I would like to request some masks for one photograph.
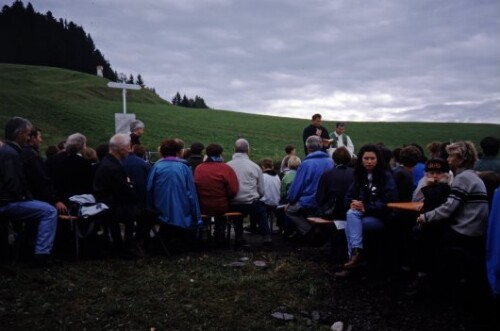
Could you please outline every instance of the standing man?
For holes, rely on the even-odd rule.
[[[32,200],[28,191],[26,178],[23,168],[22,146],[27,142],[33,125],[26,119],[19,117],[15,117],[6,122],[5,133],[5,141],[3,145],[0,149],[0,216],[7,218],[15,222],[29,221],[30,222],[38,222],[38,228],[34,254],[35,262],[42,265],[46,264],[51,253],[56,231],[57,223],[57,210],[48,203],[36,200]]]
[[[341,147],[345,147],[350,153],[351,157],[355,157],[354,150],[354,146],[351,139],[345,132],[345,123],[341,122],[337,122],[335,131],[330,134],[331,142],[330,147],[328,150],[329,155],[332,156],[336,148]]]
[[[246,139],[240,138],[235,143],[232,160],[226,163],[235,171],[238,180],[239,188],[238,192],[231,202],[230,207],[230,211],[240,212],[244,214],[249,214],[252,219],[259,222],[261,232],[264,237],[264,245],[271,245],[272,241],[270,228],[268,222],[266,206],[260,199],[264,196],[265,190],[262,170],[258,165],[249,159],[249,144]],[[235,240],[237,245],[243,244],[243,232],[242,221],[240,218],[235,225]]]
[[[145,126],[143,122],[139,120],[135,120],[130,123],[130,144],[131,146],[136,145],[141,145],[140,138],[144,133]]]
[[[311,124],[305,128],[304,128],[303,132],[303,136],[304,150],[306,156],[308,152],[306,145],[306,140],[311,136],[317,136],[323,139],[329,140],[328,130],[324,127],[321,124],[322,117],[321,114],[313,114]]]

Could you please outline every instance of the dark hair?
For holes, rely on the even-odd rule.
[[[95,149],[99,160],[102,160],[109,152],[109,144],[105,143],[98,145]]]
[[[321,114],[317,113],[318,114],[314,114],[312,117],[312,120],[321,119],[322,118]]]
[[[207,146],[206,151],[206,155],[210,157],[217,157],[221,155],[223,151],[223,149],[221,145],[217,144],[211,144]]]
[[[399,159],[401,164],[405,165],[404,166],[412,168],[413,167],[421,160],[421,154],[420,150],[416,147],[412,145],[403,148],[400,152]]]
[[[438,155],[439,154],[442,143],[438,141],[434,141],[426,145],[426,149],[432,154],[434,155]]]
[[[384,146],[378,146],[379,149],[384,163],[384,165],[388,170],[389,168],[390,162],[392,155],[392,154],[391,150]]]
[[[484,138],[480,141],[480,145],[484,155],[491,156],[495,156],[499,154],[500,148],[500,140],[494,137],[490,136]]]
[[[345,123],[343,122],[337,122],[336,124],[336,128],[341,127],[345,127]]]
[[[439,153],[438,157],[445,160],[448,158],[448,153],[446,147],[452,143],[450,142],[445,142],[441,144]]]
[[[56,146],[52,145],[51,145],[46,148],[45,154],[47,158],[58,153],[58,149]]]
[[[13,117],[6,123],[5,130],[5,138],[6,140],[15,141],[19,134],[31,127],[32,125],[30,121],[24,118],[20,117]]]
[[[38,127],[34,127],[36,126],[32,127],[31,131],[29,135],[30,140],[31,139],[37,137],[38,133],[43,131]]]
[[[195,142],[190,145],[191,154],[200,155],[205,147],[202,143],[198,142]]]
[[[292,152],[295,148],[295,147],[291,145],[287,145],[285,148],[285,152],[288,154]]]
[[[177,155],[182,149],[182,147],[180,143],[173,139],[167,139],[162,142],[160,148],[160,153],[163,157],[172,156],[177,156]]]
[[[400,161],[400,153],[402,149],[403,148],[398,147],[396,148],[392,151],[392,156],[395,160],[395,161],[399,163]]]
[[[421,153],[419,162],[425,162],[426,160],[424,150],[419,144],[416,143],[412,143],[406,146],[413,146],[417,148],[420,152]]]
[[[261,162],[261,167],[263,168],[270,169],[274,169],[274,167],[273,160],[269,158],[263,158]]]
[[[367,173],[366,169],[363,165],[363,158],[364,154],[368,152],[372,152],[376,155],[377,163],[372,172],[373,177],[373,181],[376,186],[384,186],[386,178],[385,174],[386,168],[385,162],[382,156],[380,148],[378,146],[371,144],[366,145],[362,146],[358,153],[358,157],[354,168],[354,175],[357,180],[358,184],[363,185],[367,182]]]
[[[342,147],[336,148],[334,152],[333,153],[332,158],[336,166],[339,165],[347,165],[349,164],[351,160],[351,156],[348,150],[343,145]]]
[[[141,158],[144,158],[144,156],[146,153],[146,148],[142,145],[138,144],[134,144],[132,147],[132,152],[136,155]]]
[[[63,140],[61,141],[57,144],[57,147],[59,151],[66,149],[65,148],[65,146],[66,142],[67,141]]]

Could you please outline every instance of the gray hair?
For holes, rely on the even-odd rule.
[[[76,154],[82,151],[84,148],[86,144],[87,139],[86,138],[83,134],[79,133],[74,133],[68,137],[65,144],[67,153],[70,154]]]
[[[109,150],[111,151],[115,151],[119,150],[123,148],[128,148],[130,144],[130,136],[126,134],[121,133],[117,133],[110,138],[109,143]]]
[[[474,145],[471,141],[459,141],[446,146],[446,150],[449,155],[456,155],[462,159],[461,167],[468,168],[473,168],[474,165],[478,158],[477,151]]]
[[[31,122],[28,120],[24,118],[20,117],[13,117],[6,123],[5,130],[5,139],[8,140],[12,141],[16,141],[17,137],[23,132],[31,128],[32,126]]]
[[[130,130],[132,133],[135,129],[140,128],[144,128],[145,126],[143,122],[139,120],[135,120],[130,123]]]
[[[239,138],[241,139],[237,139],[234,146],[234,149],[236,153],[248,153],[249,149],[249,144],[247,140],[243,138]]]
[[[308,151],[310,152],[314,152],[322,149],[322,138],[318,137],[320,136],[313,135],[313,136],[308,137],[305,144]]]

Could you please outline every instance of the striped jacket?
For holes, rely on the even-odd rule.
[[[478,237],[484,236],[486,231],[488,216],[488,200],[485,186],[483,182],[472,169],[458,169],[451,186],[451,191],[445,203],[435,209],[424,214],[426,222],[434,222],[446,219],[450,219],[450,225],[453,230],[459,233],[467,236]]]

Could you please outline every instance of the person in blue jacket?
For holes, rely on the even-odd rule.
[[[314,135],[307,138],[306,142],[306,146],[308,153],[298,169],[287,196],[288,203],[286,207],[286,214],[292,221],[301,235],[308,237],[312,228],[307,220],[307,216],[314,215],[318,209],[318,205],[316,199],[316,194],[320,178],[325,171],[334,168],[334,162],[326,152],[322,151],[322,138]]]
[[[147,184],[147,199],[148,207],[157,213],[159,220],[165,224],[186,229],[195,229],[201,221],[201,216],[199,203],[191,169],[184,160],[180,158],[182,147],[176,140],[169,139],[162,142],[160,149],[160,153],[164,158],[155,163],[149,174]]]

